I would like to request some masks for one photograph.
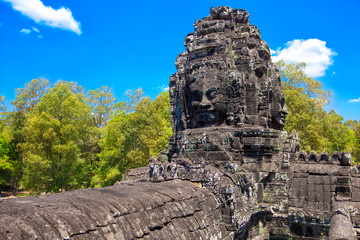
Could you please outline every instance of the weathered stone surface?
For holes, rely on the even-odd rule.
[[[217,209],[218,205],[213,195],[204,189],[198,187],[193,183],[176,180],[163,183],[120,184],[115,186],[98,189],[88,189],[72,191],[58,194],[51,194],[34,197],[7,199],[0,204],[0,239],[132,239],[136,238],[161,239],[190,238],[197,236],[222,238],[219,222],[220,213]]]
[[[288,211],[288,200],[287,185],[289,180],[287,175],[288,169],[299,147],[297,133],[293,132],[290,136],[282,130],[287,112],[278,69],[271,61],[269,47],[260,37],[260,31],[248,21],[249,15],[245,10],[223,7],[211,8],[211,15],[195,22],[195,31],[184,38],[186,51],[180,54],[176,61],[177,72],[170,77],[170,96],[173,128],[174,132],[168,151],[160,159],[168,158],[167,162],[151,162],[150,167],[150,180],[155,181],[164,181],[176,178],[197,182],[216,196],[222,207],[222,220],[226,225],[226,229],[237,238],[253,232],[250,228],[259,220],[253,220],[260,210],[260,214],[282,214]]]
[[[142,167],[140,168],[136,168],[127,170],[125,174],[126,176],[126,180],[122,182],[131,182],[148,181],[149,179],[149,167]],[[118,184],[117,182],[116,184]]]
[[[357,239],[355,233],[353,229],[353,225],[351,221],[351,218],[350,213],[346,204],[342,203],[337,203],[332,206],[332,211],[331,224],[330,233],[329,235],[330,239],[339,240],[353,240]]]
[[[222,221],[226,223],[228,231],[234,231],[236,237],[256,238],[255,234],[259,220],[251,220],[245,216],[265,215],[272,218],[263,232],[273,238],[282,238],[286,235],[318,238],[329,233],[332,204],[339,202],[359,199],[358,193],[352,193],[352,186],[350,174],[351,156],[347,153],[334,152],[331,156],[325,152],[320,154],[299,152],[298,134],[294,131],[289,136],[282,131],[285,121],[286,109],[278,70],[271,60],[269,46],[260,38],[260,31],[248,21],[249,15],[246,11],[239,9],[234,10],[228,7],[211,8],[211,15],[195,22],[195,31],[184,38],[186,51],[181,53],[176,60],[177,72],[170,77],[170,92],[172,119],[174,133],[168,151],[161,159],[168,159],[168,163],[153,162],[150,167],[150,180],[155,181],[164,181],[178,178],[196,182],[210,191],[223,203]],[[297,219],[297,213],[307,220],[286,224],[278,219],[277,216],[293,216]],[[353,170],[355,175],[359,170]]]
[[[249,15],[245,10],[226,7],[214,7],[209,16],[195,22],[195,31],[186,36],[184,43],[186,51],[180,54],[176,60],[177,72],[170,77],[169,86],[173,132],[168,148],[163,151],[158,159],[150,158],[147,167],[127,171],[127,179],[110,188],[79,190],[60,194],[7,200],[0,203],[0,238],[8,239],[160,239],[354,239],[355,233],[360,237],[360,223],[360,181],[359,166],[351,166],[351,156],[347,153],[335,152],[331,154],[299,151],[298,135],[295,131],[288,135],[283,129],[287,112],[278,69],[272,61],[269,47],[261,38],[259,29],[249,23]]]

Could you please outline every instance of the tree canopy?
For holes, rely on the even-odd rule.
[[[353,160],[356,164],[360,160],[357,156],[360,149],[356,147],[356,142],[360,140],[356,138],[355,131],[359,124],[358,121],[349,120],[343,124],[344,119],[333,110],[329,112],[324,110],[324,106],[329,103],[331,93],[323,89],[321,83],[306,75],[304,71],[306,63],[294,64],[286,64],[282,61],[278,63],[281,73],[281,77],[287,106],[289,113],[287,116],[284,130],[290,133],[295,129],[299,134],[301,149],[309,152],[314,151],[319,153],[325,151],[331,154],[332,152],[337,151],[349,152],[353,153]]]
[[[16,97],[12,104],[13,108],[9,113],[5,107],[5,98],[0,95],[0,190],[6,188],[15,191],[20,188],[36,193],[43,192],[57,192],[71,189],[95,186],[106,186],[122,179],[126,170],[135,167],[145,166],[150,156],[157,157],[168,144],[168,140],[172,133],[170,119],[170,106],[169,95],[166,91],[152,100],[144,95],[142,89],[126,91],[127,101],[117,101],[109,87],[103,86],[97,89],[88,91],[74,82],[60,81],[51,85],[47,79],[33,79],[22,88],[16,89]],[[320,82],[311,78],[304,73],[305,64],[286,64],[280,61],[279,64],[288,113],[284,130],[290,133],[294,130],[298,130],[301,149],[307,151],[324,152],[343,151],[352,153],[354,163],[360,163],[360,124],[358,120],[350,120],[346,121],[333,110],[327,113],[323,107],[329,102],[330,92],[324,90]]]
[[[172,133],[170,119],[170,102],[168,93],[161,93],[157,98],[152,101],[147,97],[141,99],[142,91],[138,91],[133,94],[129,94],[130,99],[129,106],[120,111],[110,120],[108,125],[104,128],[103,136],[100,142],[100,146],[102,150],[100,154],[100,163],[99,168],[94,180],[97,186],[103,186],[114,183],[118,179],[123,177],[125,170],[130,168],[144,166],[149,158],[153,156],[157,157],[163,149],[167,147],[168,139]],[[134,110],[126,114],[126,110]]]
[[[92,141],[96,134],[95,125],[91,118],[91,108],[86,103],[83,93],[74,91],[71,85],[67,83],[62,82],[57,84],[46,94],[42,98],[28,118],[25,124],[25,142],[22,148],[24,156],[23,163],[24,165],[22,183],[25,188],[32,189],[38,191],[56,191],[89,186],[84,178],[88,167],[94,157],[94,149],[95,141]],[[89,176],[88,181],[90,180],[91,176]]]
[[[113,183],[123,178],[126,169],[142,166],[146,165],[148,158],[159,154],[162,149],[166,148],[171,131],[169,93],[163,93],[153,100],[144,96],[142,89],[129,90],[125,93],[129,100],[118,102],[109,86],[103,86],[98,89],[87,91],[76,83],[72,82],[60,81],[53,85],[44,79],[33,79],[22,88],[17,89],[12,111],[7,113],[5,106],[5,98],[0,95],[0,189],[9,188],[15,191],[21,187],[34,193],[47,192],[56,192],[93,186],[105,186]]]

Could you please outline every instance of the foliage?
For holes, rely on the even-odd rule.
[[[285,64],[283,61],[278,63],[281,71],[281,75],[287,107],[289,111],[284,129],[290,134],[292,130],[296,130],[299,134],[301,148],[308,152],[312,151],[319,152],[326,151],[330,153],[334,151],[345,151],[354,153],[355,149],[355,137],[353,128],[359,122],[355,121],[348,121],[343,124],[343,118],[333,110],[328,113],[323,108],[329,101],[330,93],[322,89],[322,84],[308,76],[304,73],[305,63],[297,64]]]
[[[0,96],[0,185],[10,181],[11,177],[11,173],[14,171],[13,166],[9,160],[9,144],[8,140],[4,131],[5,123],[4,115],[6,114],[5,102],[5,98],[2,96]]]
[[[0,121],[3,121],[4,120],[4,116],[6,111],[5,102],[5,97],[4,97],[0,95]]]
[[[5,99],[0,96],[0,185],[9,187],[15,190],[21,186],[33,193],[46,192],[57,192],[70,189],[88,187],[92,185],[108,185],[122,178],[126,169],[145,165],[150,156],[157,156],[163,148],[167,146],[168,138],[171,133],[169,97],[167,93],[160,94],[153,102],[147,97],[143,98],[144,92],[140,89],[127,91],[128,101],[117,102],[112,93],[112,89],[106,86],[90,91],[85,96],[85,89],[73,82],[60,81],[53,85],[44,79],[33,79],[22,88],[17,89],[12,112],[7,114],[4,103]]]
[[[354,133],[354,139],[355,139],[354,143],[353,160],[356,164],[360,164],[360,129],[359,125],[358,125]]]
[[[103,86],[99,89],[97,89],[88,91],[88,96],[87,101],[90,105],[92,108],[92,115],[95,123],[99,128],[103,128],[111,117],[112,117],[114,113],[115,107],[116,98],[114,97],[112,93],[112,89],[107,86]]]
[[[85,89],[73,82],[60,81],[52,86],[46,79],[35,79],[16,91],[16,99],[12,102],[13,110],[6,113],[4,98],[0,96],[0,186],[6,186],[16,190],[20,185],[33,192],[56,192],[64,190],[94,186],[103,186],[110,185],[123,178],[125,171],[131,168],[144,166],[151,155],[157,157],[161,151],[167,147],[168,139],[171,134],[169,94],[164,92],[153,100],[144,96],[142,89],[126,91],[129,100],[117,102],[110,87],[105,86],[85,93]],[[326,112],[323,108],[329,101],[330,93],[322,89],[321,83],[307,76],[303,71],[305,64],[287,64],[279,62],[287,107],[289,111],[284,130],[290,132],[295,129],[299,133],[302,150],[320,152],[347,151],[352,153],[354,163],[360,163],[360,123],[356,120],[349,120],[343,123],[343,118],[334,111]]]
[[[103,186],[111,184],[122,178],[126,169],[143,166],[146,164],[150,156],[158,156],[161,150],[167,147],[168,139],[171,134],[169,93],[161,93],[157,98],[152,101],[147,97],[140,99],[142,91],[138,89],[133,95],[130,95],[130,101],[127,106],[133,105],[134,112],[127,113],[121,109],[109,122],[108,126],[106,126],[100,144],[102,150],[100,154],[100,164],[98,173],[93,179],[95,186]]]
[[[140,88],[136,90],[127,90],[125,93],[125,94],[129,99],[129,101],[125,102],[126,101],[122,101],[116,104],[116,106],[117,112],[124,111],[127,113],[135,111],[136,105],[140,102],[144,95],[144,93],[142,89]]]
[[[22,88],[16,89],[16,98],[12,103],[16,111],[20,111],[28,113],[32,111],[33,109],[38,103],[44,94],[46,94],[49,89],[49,81],[45,79],[33,79],[33,80],[26,84],[24,89]]]
[[[324,107],[327,103],[328,105],[331,94],[329,91],[324,91],[322,88],[322,83],[311,78],[311,77],[307,76],[304,70],[306,66],[306,63],[302,63],[296,64],[292,63],[287,65],[284,61],[279,61],[277,64],[281,71],[281,75],[282,83],[284,91],[297,91],[305,96],[310,99],[314,100],[317,105]]]
[[[344,122],[344,125],[349,127],[351,130],[356,131],[358,127],[359,129],[360,125],[360,122],[356,120],[346,120],[348,121]]]
[[[8,148],[6,156],[8,165],[7,172],[8,179],[6,183],[11,186],[9,187],[15,191],[22,176],[22,160],[23,160],[21,148],[25,140],[24,129],[24,125],[29,114],[31,113],[42,97],[49,89],[49,81],[44,79],[33,79],[22,88],[16,89],[16,98],[12,103],[13,107],[13,111],[9,113],[6,113],[6,118],[3,124],[3,132],[6,136],[7,142],[6,146]]]
[[[30,115],[25,124],[25,132],[26,140],[22,147],[23,154],[24,158],[23,163],[24,167],[23,172],[22,185],[27,189],[34,191],[57,191],[89,186],[91,176],[86,177],[88,169],[94,156],[92,147],[94,143],[93,139],[96,135],[95,126],[91,119],[91,112],[90,107],[86,104],[84,94],[76,89],[73,83],[60,82],[53,87],[48,93],[43,96],[41,100]]]

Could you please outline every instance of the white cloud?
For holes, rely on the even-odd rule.
[[[157,87],[162,91],[169,91],[169,87],[165,85],[160,86],[162,87]]]
[[[318,39],[310,39],[306,40],[297,39],[287,42],[285,48],[274,51],[272,49],[272,60],[275,62],[283,60],[287,63],[298,63],[305,62],[307,65],[305,71],[306,74],[314,78],[324,76],[326,71],[329,66],[333,64],[332,56],[336,55],[337,53],[331,49],[326,46],[326,42]]]
[[[358,99],[354,99],[348,101],[350,102],[360,102],[360,97]]]
[[[166,91],[170,90],[168,89],[170,88],[166,85],[164,84],[161,86],[159,86],[152,89],[158,89],[163,92]]]
[[[78,34],[81,34],[81,24],[74,19],[70,10],[70,9],[62,7],[62,8],[56,10],[49,6],[45,6],[41,0],[3,0],[6,2],[11,2],[13,9],[18,11],[35,21],[37,23],[42,24],[53,27],[72,31]]]
[[[20,30],[20,32],[26,34],[30,34],[31,32],[31,30],[29,29],[24,29]]]
[[[38,34],[38,38],[43,38],[42,34],[41,36],[40,34],[40,30],[37,28],[33,27],[30,29],[25,29],[25,28],[21,30],[20,29],[20,33],[22,33],[28,35],[33,32],[36,34]]]

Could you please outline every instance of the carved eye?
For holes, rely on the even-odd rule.
[[[281,106],[284,106],[285,104],[285,98],[282,97],[280,100]]]
[[[207,95],[209,99],[214,99],[215,98],[217,94],[217,90],[215,88],[213,89],[208,90]]]
[[[195,101],[200,102],[202,97],[199,91],[195,90],[197,91],[193,91],[192,96],[192,101]]]

